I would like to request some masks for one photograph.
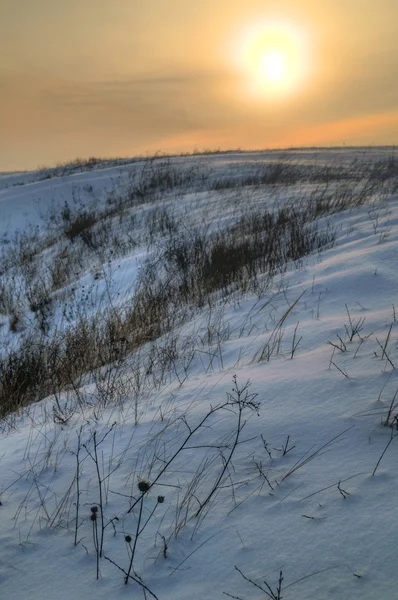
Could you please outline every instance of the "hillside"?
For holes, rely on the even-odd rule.
[[[221,154],[99,162],[78,162],[53,169],[0,175],[0,591],[6,600],[141,597],[161,600],[218,599],[329,600],[395,598],[398,581],[395,558],[398,548],[395,520],[398,484],[396,469],[398,416],[398,271],[398,157],[389,148],[349,149]]]

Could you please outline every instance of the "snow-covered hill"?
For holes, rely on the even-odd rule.
[[[398,382],[397,265],[398,247],[398,160],[389,149],[324,151],[320,152],[234,153],[140,161],[53,174],[39,172],[0,176],[1,248],[0,309],[1,329],[0,397],[3,417],[0,423],[0,591],[6,600],[141,597],[168,600],[235,598],[301,600],[395,598],[398,581],[395,558],[398,550],[395,516],[398,493],[397,456]]]

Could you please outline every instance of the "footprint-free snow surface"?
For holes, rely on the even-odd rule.
[[[393,194],[330,216],[336,242],[279,270],[267,285],[233,291],[199,305],[178,329],[145,345],[114,368],[107,367],[102,379],[87,377],[62,392],[5,417],[0,425],[0,598],[7,600],[44,600],[148,598],[163,600],[216,600],[230,596],[246,600],[268,598],[291,600],[367,600],[396,598],[398,586],[397,460],[398,372],[398,196]],[[116,177],[128,179],[129,165],[107,166],[92,171],[41,177],[36,173],[0,176],[1,233],[6,247],[16,229],[39,225],[43,214],[87,193],[105,206],[103,191],[114,189]],[[198,223],[207,218],[206,228],[221,227],[224,219],[233,222],[236,206],[249,202],[256,206],[289,193],[290,187],[265,184],[245,189],[237,186],[157,198],[156,203],[170,203],[181,222],[196,210]],[[125,283],[132,284],[151,245],[142,237],[134,248],[117,259],[107,257],[108,280],[98,277],[99,259],[74,280],[74,303],[84,302],[81,287],[95,286],[102,303],[116,301]],[[272,155],[229,154],[195,158],[221,173],[249,169],[248,164],[274,159]],[[360,151],[297,153],[296,162],[337,166],[360,156]],[[24,330],[9,331],[9,315],[2,315],[3,348],[23,340]],[[158,358],[150,373],[141,368],[156,345]],[[175,351],[175,360],[160,361]],[[29,328],[29,309],[23,326]]]

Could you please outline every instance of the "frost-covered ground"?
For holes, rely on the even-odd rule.
[[[396,519],[398,489],[396,428],[398,413],[398,332],[397,317],[398,195],[377,195],[377,187],[363,205],[321,219],[335,231],[335,244],[290,264],[256,286],[215,295],[160,338],[149,342],[117,363],[45,400],[3,418],[0,435],[0,592],[6,600],[42,599],[155,597],[161,600],[214,599],[231,596],[247,600],[263,598],[361,600],[396,598],[398,541]],[[144,259],[162,249],[168,229],[155,228],[148,238],[148,222],[142,215],[156,207],[166,207],[177,223],[216,231],[230,225],[248,210],[296,202],[305,194],[324,193],[337,183],[306,180],[290,184],[243,186],[238,181],[273,155],[228,154],[194,158],[218,181],[236,177],[237,186],[214,185],[153,198],[151,205],[134,205],[136,242],[102,265],[100,253],[88,254],[73,282],[55,291],[69,305],[80,306],[89,289],[91,314],[107,303],[128,302]],[[136,163],[43,179],[36,173],[0,176],[1,225],[5,248],[11,245],[15,229],[52,225],[49,216],[77,197],[79,207],[94,201],[104,207],[111,191],[127,185]],[[369,151],[296,152],[293,159],[301,164],[338,166],[368,157]],[[37,326],[33,312],[20,301],[22,327],[9,330],[10,314],[3,314],[3,348],[15,345]],[[62,320],[61,302],[55,301],[47,331],[76,322],[74,317]],[[43,264],[62,242],[58,240],[40,251]],[[13,275],[27,281],[25,272],[12,262]],[[388,152],[375,149],[370,159],[375,162]],[[280,572],[284,578],[278,593]]]

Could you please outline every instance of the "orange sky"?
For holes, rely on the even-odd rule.
[[[1,9],[0,34],[0,170],[32,168],[77,157],[124,155],[160,151],[188,151],[197,148],[258,148],[314,145],[369,144],[396,144],[398,140],[398,4],[396,0],[282,0],[268,2],[261,0],[197,0],[193,3],[183,0],[58,0],[14,0]],[[271,80],[267,68],[269,55],[274,60]]]

